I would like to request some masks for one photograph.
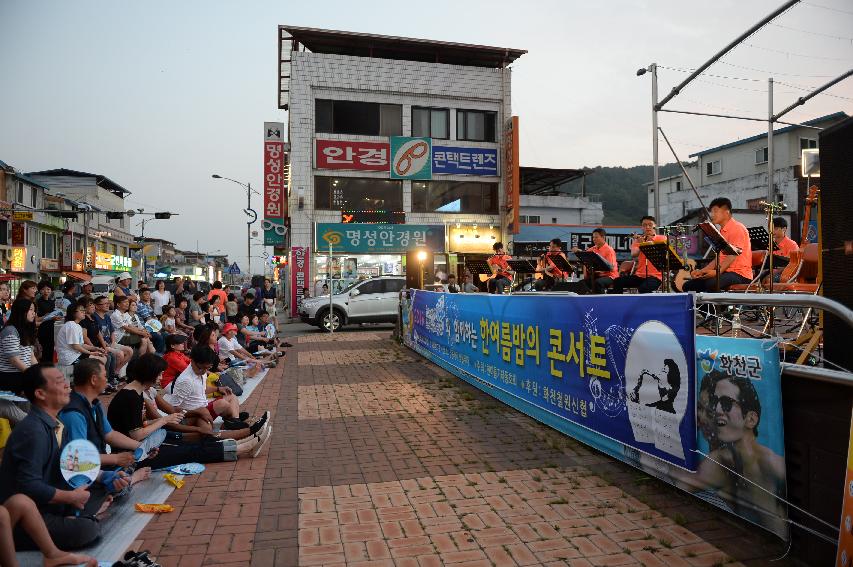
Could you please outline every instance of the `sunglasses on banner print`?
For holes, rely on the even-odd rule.
[[[730,412],[734,404],[741,405],[740,401],[734,398],[727,396],[711,396],[709,400],[708,411],[715,411],[718,404],[721,406],[723,411],[727,413]]]
[[[268,220],[262,220],[262,226],[263,230],[268,231],[274,230],[278,235],[284,235],[286,231],[286,227],[282,224],[274,223]]]

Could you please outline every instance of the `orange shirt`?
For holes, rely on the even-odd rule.
[[[783,256],[789,258],[790,258],[792,252],[800,250],[798,244],[787,236],[781,241],[775,244],[778,246],[779,250],[774,252],[775,255]]]
[[[752,267],[752,251],[748,232],[745,226],[741,223],[732,217],[720,230],[721,234],[731,246],[741,249],[741,254],[736,257],[726,271],[736,273],[746,278],[751,280],[753,276]],[[721,253],[718,261],[722,264],[726,261],[726,255]]]
[[[224,309],[225,304],[227,301],[227,293],[222,289],[211,289],[208,295],[208,303],[213,296],[219,296],[220,298],[219,308],[220,312]]]
[[[609,277],[615,280],[615,279],[619,277],[618,266],[615,251],[606,243],[599,247],[593,246],[587,248],[587,251],[595,252],[596,253],[612,266],[612,270],[607,272],[595,272],[596,277]]]
[[[511,277],[508,271],[510,268],[506,259],[509,256],[504,254],[502,255],[495,255],[489,258],[486,262],[491,266],[497,267],[497,276],[503,276],[510,280]]]
[[[650,277],[662,280],[662,274],[648,259],[643,252],[639,252],[637,259],[637,267],[633,274],[641,278],[648,278]],[[666,242],[667,238],[663,235],[655,235],[652,240],[652,242]],[[638,242],[633,242],[631,245],[631,250],[633,252],[641,249]]]
[[[553,253],[549,252],[545,254],[545,266],[550,269],[551,276],[558,279],[562,279],[566,274],[556,266],[553,261],[553,257],[560,256],[563,254],[561,252],[557,252]]]

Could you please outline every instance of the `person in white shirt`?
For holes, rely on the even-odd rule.
[[[258,373],[264,366],[263,362],[256,360],[254,356],[241,346],[237,338],[238,329],[236,325],[232,323],[227,323],[223,328],[223,334],[218,338],[218,343],[220,355],[226,357],[232,361],[245,361],[247,364],[245,371],[246,375],[250,377]]]
[[[86,317],[86,307],[75,305],[68,306],[65,324],[60,329],[56,338],[56,348],[59,366],[70,366],[85,358],[92,358],[106,364],[105,350],[84,343],[83,330],[79,323]]]
[[[130,300],[127,296],[116,296],[114,300],[115,304],[115,310],[111,313],[110,317],[114,332],[113,331],[114,342],[133,348],[138,347],[140,355],[150,352],[155,352],[154,346],[151,342],[149,333],[140,325],[135,325],[133,315],[129,312]]]
[[[155,315],[159,316],[163,314],[163,307],[172,303],[172,297],[170,292],[166,290],[166,286],[164,280],[158,280],[155,285],[155,289],[151,294],[153,305]]]
[[[197,344],[190,353],[190,363],[182,373],[177,376],[167,388],[166,401],[173,406],[188,411],[194,411],[203,419],[211,423],[219,416],[223,417],[225,430],[242,429],[250,426],[244,421],[249,417],[247,413],[240,413],[239,400],[228,387],[207,386],[207,373],[218,360],[215,351],[205,344]],[[222,396],[209,401],[207,396],[218,392]]]

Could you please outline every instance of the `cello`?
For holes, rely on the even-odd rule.
[[[783,270],[780,275],[779,280],[782,283],[788,283],[794,280],[798,276],[803,264],[804,254],[804,249],[809,242],[808,235],[811,211],[816,203],[820,191],[817,186],[811,186],[805,202],[803,221],[801,235],[800,250],[791,253],[789,263]]]

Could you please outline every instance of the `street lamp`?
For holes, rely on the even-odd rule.
[[[250,276],[252,275],[251,266],[251,226],[257,219],[257,214],[251,207],[251,195],[253,192],[258,195],[261,194],[257,191],[253,190],[250,183],[245,184],[236,180],[216,174],[212,174],[212,178],[217,179],[222,179],[230,181],[239,185],[245,188],[247,192],[247,208],[243,210],[247,216],[252,220],[247,220],[247,272]]]
[[[420,282],[419,289],[424,289],[424,263],[427,257],[427,252],[422,249],[417,252],[416,257],[420,264],[419,279]]]
[[[652,63],[648,68],[642,68],[635,71],[638,77],[650,72],[652,76],[652,119],[653,141],[653,168],[654,214],[656,221],[660,224],[665,224],[660,215],[659,176],[658,139],[658,84],[657,67],[656,63]]]
[[[164,212],[157,212],[147,218],[143,219],[137,224],[141,226],[142,256],[142,279],[145,280],[147,276],[147,260],[145,252],[145,224],[154,220],[165,220],[178,213]],[[140,215],[147,214],[153,214],[151,213],[144,213],[144,209],[138,209]],[[129,214],[133,211],[129,211],[125,214],[132,217],[137,213]]]

